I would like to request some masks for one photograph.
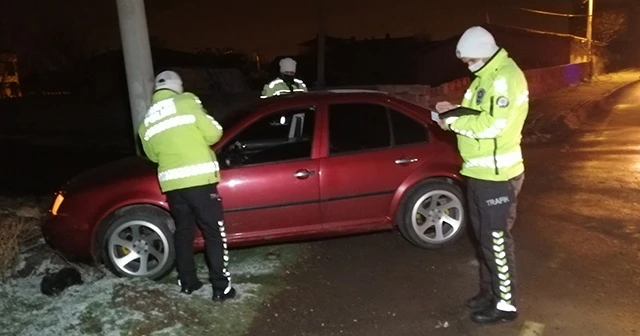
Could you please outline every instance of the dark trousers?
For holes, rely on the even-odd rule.
[[[170,191],[166,193],[168,203],[175,221],[176,227],[174,238],[176,253],[176,265],[180,281],[183,286],[190,286],[198,281],[193,251],[193,242],[195,234],[195,226],[197,222],[205,240],[205,258],[208,264],[210,279],[214,289],[225,290],[230,284],[230,274],[227,269],[229,258],[227,248],[227,242],[223,219],[223,211],[221,199],[217,191],[217,186],[214,184]]]
[[[498,309],[515,312],[516,306],[516,270],[513,238],[510,232],[514,224],[516,217],[517,198],[521,189],[524,178],[524,173],[508,181],[495,182],[468,178],[468,199],[469,215],[479,247],[478,252],[478,258],[480,266],[480,286],[482,291],[493,293]]]

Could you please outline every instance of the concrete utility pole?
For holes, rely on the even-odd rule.
[[[117,4],[118,15],[123,51],[129,96],[133,129],[135,149],[137,154],[140,155],[140,149],[138,143],[138,127],[142,121],[149,107],[153,88],[154,76],[144,3],[144,0],[116,0]]]
[[[325,30],[324,23],[325,19],[324,14],[324,0],[318,0],[318,7],[317,48],[317,83],[318,89],[323,89],[325,86]]]
[[[588,56],[590,76],[594,75],[593,70],[594,72],[593,51],[593,40],[592,36],[593,32],[593,14],[594,0],[588,0],[588,11],[587,20],[586,35],[588,51]]]

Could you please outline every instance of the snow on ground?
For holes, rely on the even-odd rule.
[[[232,281],[239,294],[237,299],[220,304],[211,301],[212,290],[209,284],[190,296],[179,293],[175,272],[158,282],[142,279],[117,278],[102,266],[78,265],[70,264],[61,258],[40,239],[22,250],[7,280],[0,283],[0,335],[56,335],[192,335],[199,334],[241,335],[245,333],[266,296],[279,288],[279,276],[282,268],[295,260],[298,247],[287,245],[237,250],[232,250],[229,268],[232,273]],[[68,288],[60,296],[50,297],[40,293],[40,283],[43,276],[69,266],[74,267],[81,272],[85,284]],[[202,254],[197,256],[200,278],[205,281],[208,277]]]
[[[182,295],[177,285],[175,272],[159,282],[142,279],[127,279],[114,276],[104,268],[76,264],[86,284],[70,287],[57,297],[44,296],[40,291],[40,283],[44,275],[67,266],[42,242],[35,249],[21,254],[14,270],[14,274],[24,270],[28,260],[39,260],[38,264],[31,266],[33,271],[24,277],[13,277],[0,284],[0,315],[4,317],[0,321],[0,334],[18,335],[120,335],[124,332],[134,335],[189,335],[201,332],[218,332],[225,335],[240,335],[248,328],[256,310],[261,304],[267,293],[276,288],[279,271],[283,264],[282,260],[267,260],[265,256],[266,248],[247,249],[231,253],[232,259],[229,267],[233,277],[234,285],[239,294],[236,300],[218,304],[211,302],[212,288],[207,286],[190,296]],[[198,258],[200,279],[207,279],[207,270],[200,255]],[[281,248],[289,253],[292,247],[285,246]]]

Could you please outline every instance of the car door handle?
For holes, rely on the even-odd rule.
[[[416,158],[401,158],[395,160],[395,163],[400,165],[404,165],[417,162],[419,160]]]
[[[314,173],[316,172],[305,169],[302,169],[297,171],[292,175],[296,178],[299,179],[306,179],[310,176],[316,174]]]

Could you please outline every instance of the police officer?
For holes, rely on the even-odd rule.
[[[472,27],[462,35],[457,45],[457,57],[466,64],[475,77],[464,97],[461,106],[476,110],[481,113],[445,117],[440,122],[441,127],[457,134],[458,147],[464,162],[460,173],[468,178],[468,202],[469,216],[479,244],[480,284],[480,293],[467,301],[466,305],[472,310],[471,320],[479,324],[511,321],[517,319],[516,280],[513,239],[510,231],[515,222],[517,198],[524,179],[524,164],[520,146],[522,129],[528,113],[528,87],[525,75],[504,49],[498,47],[492,35],[482,27]],[[436,105],[438,112],[446,112],[458,107],[448,102],[441,102]]]
[[[139,128],[139,135],[146,155],[152,161],[158,163],[158,178],[161,189],[165,194],[176,225],[174,237],[179,284],[183,293],[190,294],[204,286],[197,276],[193,252],[193,242],[195,226],[197,222],[204,237],[211,284],[213,288],[213,301],[222,301],[235,297],[236,291],[231,285],[230,274],[227,269],[229,258],[221,202],[217,187],[220,177],[219,166],[215,154],[209,147],[219,141],[223,132],[222,128],[204,109],[198,97],[191,93],[183,92],[183,84],[179,75],[172,71],[164,71],[156,77],[152,104]]]
[[[261,94],[261,98],[265,98],[285,94],[296,92],[308,92],[307,87],[302,80],[295,78],[297,62],[290,58],[284,58],[279,61],[280,71],[280,77],[272,81],[264,86]]]

